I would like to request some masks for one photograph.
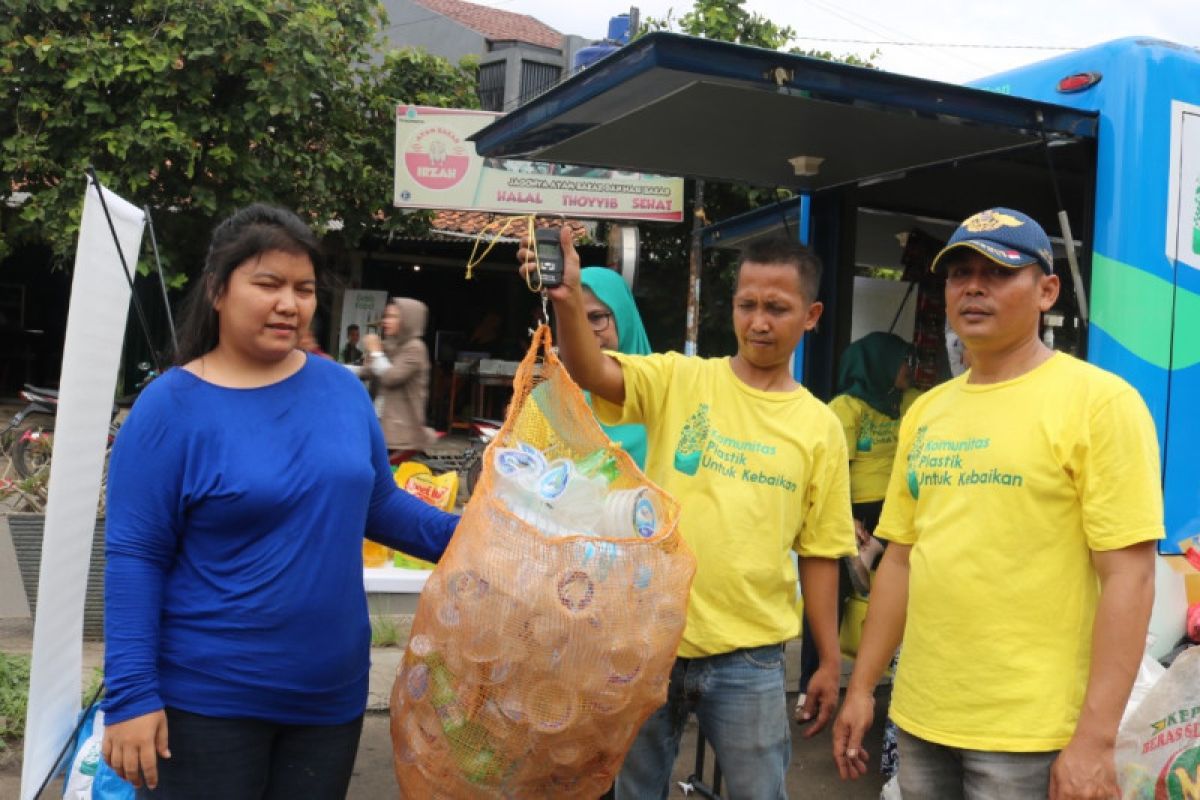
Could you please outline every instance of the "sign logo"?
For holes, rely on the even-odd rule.
[[[562,215],[589,218],[672,221],[683,220],[683,179],[582,166],[532,162],[496,157],[482,158],[469,138],[501,115],[487,111],[397,105],[395,115],[395,136],[392,203],[401,208],[444,209],[512,214]]]
[[[422,187],[437,191],[449,190],[462,182],[469,170],[470,160],[467,149],[458,134],[449,128],[435,125],[424,129],[411,140],[408,150],[404,154],[404,162],[410,176]]]
[[[1181,751],[1168,760],[1160,773],[1154,794],[1155,800],[1190,800],[1200,797],[1200,747],[1191,747]]]
[[[405,491],[417,497],[428,504],[446,510],[452,487],[439,482],[430,474],[420,473],[411,476],[405,483],[403,487]]]

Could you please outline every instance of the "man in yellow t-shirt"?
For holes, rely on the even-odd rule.
[[[794,610],[796,572],[789,553],[797,552],[809,623],[815,633],[822,663],[810,682],[807,715],[816,719],[806,736],[823,728],[837,704],[840,664],[836,625],[837,559],[855,552],[849,497],[848,456],[840,425],[831,411],[791,378],[791,358],[804,333],[815,325],[822,309],[816,298],[821,264],[806,248],[785,239],[755,243],[742,255],[733,304],[738,353],[731,358],[703,359],[676,354],[633,356],[601,352],[583,314],[577,255],[564,233],[564,284],[548,291],[557,315],[560,352],[575,381],[591,393],[597,417],[606,424],[643,423],[647,434],[646,474],[681,502],[680,531],[698,557],[684,635],[667,691],[667,702],[646,721],[626,759],[616,785],[617,800],[666,798],[684,722],[695,712],[702,733],[713,746],[731,797],[784,800],[784,779],[791,751],[784,682],[783,643],[797,635],[800,624]],[[517,256],[524,264],[534,256],[524,248]]]
[[[900,792],[907,798],[1115,798],[1114,741],[1144,645],[1153,597],[1155,542],[1163,533],[1157,436],[1149,413],[1135,389],[1108,372],[1047,348],[1039,337],[1039,318],[1059,296],[1048,238],[1036,222],[1020,212],[996,207],[964,221],[932,264],[946,275],[947,318],[971,355],[970,371],[922,396],[905,415],[878,533],[890,542],[873,585],[871,609],[842,712],[834,727],[834,756],[843,777],[858,777],[867,767],[861,740],[873,717],[873,689],[902,636],[903,648],[890,714],[899,728]]]

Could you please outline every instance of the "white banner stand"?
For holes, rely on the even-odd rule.
[[[130,287],[95,185],[87,183],[67,321],[39,581],[21,784],[21,800],[32,800],[74,728],[81,706],[82,637],[86,584],[109,425],[130,301]],[[144,228],[144,212],[101,187],[124,258],[131,271],[135,268]]]

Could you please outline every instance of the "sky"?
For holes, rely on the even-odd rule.
[[[901,0],[748,0],[745,7],[780,25],[791,26],[801,37],[795,42],[798,47],[864,55],[880,50],[875,65],[890,71],[954,83],[962,83],[1061,54],[1074,49],[1129,36],[1152,36],[1200,48],[1200,6],[1193,0]],[[606,34],[609,18],[637,6],[643,19],[682,15],[692,8],[691,0],[644,0],[634,3],[594,0],[472,0],[477,3],[535,17],[563,33],[599,39]]]

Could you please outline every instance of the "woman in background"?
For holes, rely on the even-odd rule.
[[[437,433],[425,424],[431,365],[428,349],[423,339],[428,313],[426,304],[414,299],[401,297],[390,300],[385,309],[382,321],[383,339],[373,334],[364,338],[366,354],[364,364],[377,381],[376,403],[388,448],[398,460],[425,449],[437,440]]]
[[[179,364],[145,388],[116,438],[110,464],[106,528],[104,756],[116,773],[152,797],[239,800],[298,797],[332,800],[346,796],[367,701],[370,635],[361,556],[363,536],[431,561],[440,558],[458,521],[395,487],[384,441],[367,393],[346,367],[297,349],[315,311],[321,257],[316,237],[294,213],[258,203],[237,212],[214,230],[205,265],[181,317]]]
[[[584,304],[589,324],[594,334],[604,349],[632,355],[645,355],[653,352],[632,293],[622,277],[615,271],[602,267],[588,267],[581,270],[581,281],[584,291]],[[601,423],[601,428],[632,457],[640,469],[644,469],[646,456],[646,436],[644,426],[639,424],[608,426]]]
[[[860,549],[859,564],[851,564],[851,570],[860,591],[869,589],[868,573],[882,553],[884,545],[872,535],[878,522],[895,455],[900,421],[903,414],[920,393],[911,388],[911,344],[893,333],[873,332],[852,343],[843,354],[839,368],[838,395],[828,404],[842,423],[850,456],[851,499]]]

